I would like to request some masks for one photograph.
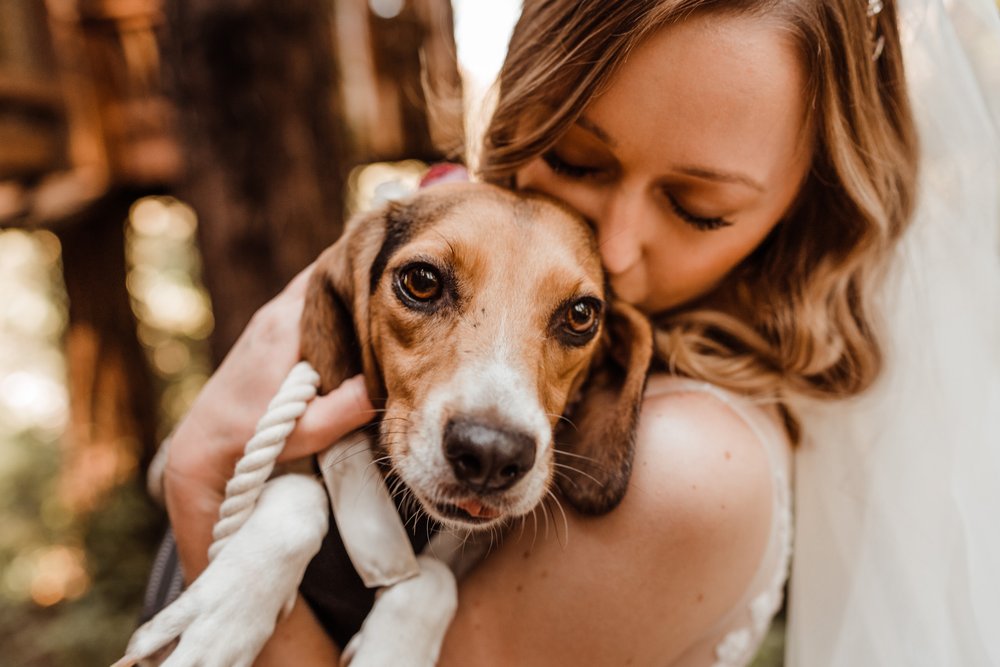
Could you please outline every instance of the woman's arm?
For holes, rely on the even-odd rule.
[[[298,276],[277,296],[257,312],[226,358],[207,383],[172,436],[164,473],[165,498],[186,580],[190,583],[207,565],[207,551],[227,480],[231,477],[236,463],[270,401],[299,356],[299,322],[307,282],[312,266]],[[347,381],[333,391],[312,401],[288,439],[279,462],[314,454],[370,420],[374,413],[359,375]]]
[[[225,486],[268,403],[298,358],[300,316],[310,267],[256,314],[222,364],[207,383],[172,436],[163,478],[165,499],[186,581],[190,584],[208,565],[207,553]],[[280,461],[313,454],[370,420],[373,414],[361,377],[350,379],[334,391],[311,402],[288,439]],[[300,597],[291,614],[280,622],[260,658],[259,665],[310,664],[334,665],[339,652]]]

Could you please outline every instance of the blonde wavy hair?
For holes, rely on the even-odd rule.
[[[483,180],[516,188],[515,171],[550,148],[609,83],[632,49],[653,31],[698,12],[761,15],[780,21],[797,43],[808,80],[806,94],[816,138],[811,170],[793,208],[756,250],[742,262],[707,300],[655,315],[658,355],[672,372],[704,380],[748,395],[780,399],[791,392],[829,398],[852,396],[870,386],[883,363],[871,298],[896,241],[906,227],[915,199],[917,143],[906,92],[894,2],[886,0],[880,14],[869,18],[864,0],[525,0],[500,77],[496,109],[484,138],[479,168]],[[878,36],[885,40],[881,55],[874,57]]]

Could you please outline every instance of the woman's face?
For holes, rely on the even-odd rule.
[[[517,187],[545,192],[574,207],[594,223],[603,260],[617,295],[651,313],[675,307],[707,293],[761,242],[791,206],[810,166],[813,132],[806,124],[804,77],[790,37],[763,19],[712,14],[694,17],[658,31],[631,54],[604,94],[594,99],[578,120],[548,152],[517,172]]]

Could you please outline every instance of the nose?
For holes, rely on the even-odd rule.
[[[444,431],[444,452],[458,480],[477,491],[500,491],[508,489],[521,479],[532,466],[535,459],[535,442],[533,437],[524,433],[492,426],[475,420],[462,419],[449,421]]]
[[[600,254],[605,267],[611,275],[623,274],[642,259],[642,241],[641,234],[643,215],[649,213],[643,210],[644,206],[641,193],[619,187],[609,194],[595,223]]]

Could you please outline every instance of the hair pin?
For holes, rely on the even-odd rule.
[[[878,17],[884,8],[883,0],[868,0],[868,4],[866,12],[869,20],[870,31],[874,41],[873,51],[871,57],[873,61],[877,60],[883,52],[885,43],[884,35],[878,33]]]

